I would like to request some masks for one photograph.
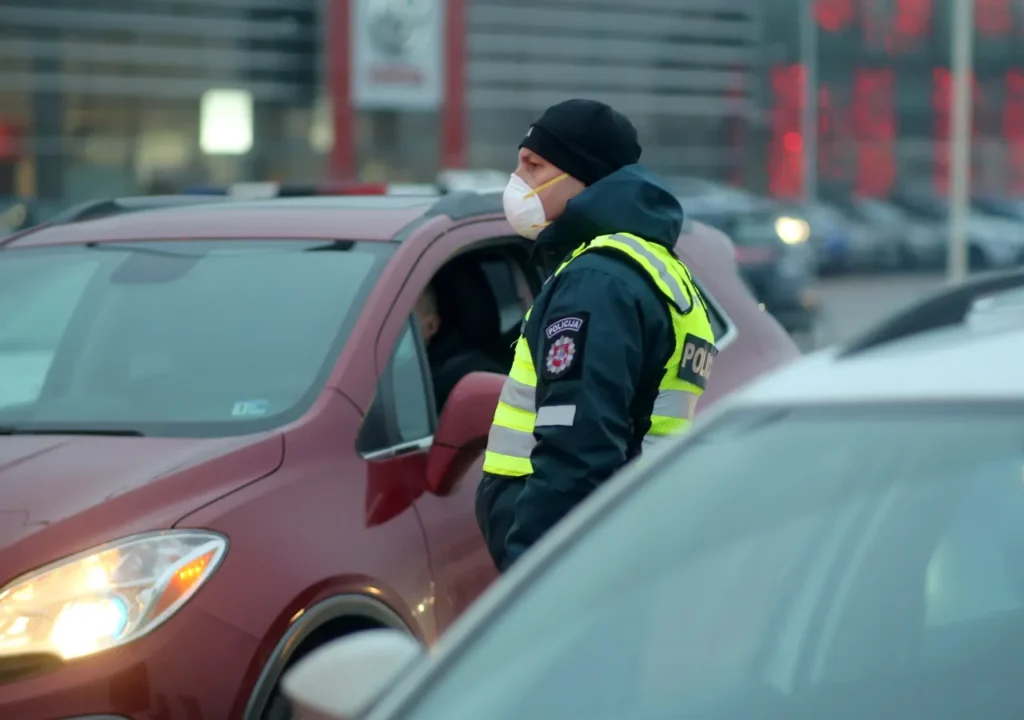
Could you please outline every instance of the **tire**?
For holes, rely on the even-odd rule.
[[[296,663],[311,652],[325,643],[363,631],[382,628],[382,625],[372,622],[358,622],[341,631],[333,630],[327,626],[318,629],[323,633],[315,632],[297,650],[282,672],[282,676]],[[260,720],[293,720],[294,715],[290,701],[281,693],[279,677],[266,708],[260,716]]]

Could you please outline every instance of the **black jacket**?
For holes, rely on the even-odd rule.
[[[627,257],[615,251],[590,250],[548,281],[537,297],[524,331],[537,373],[538,442],[531,456],[533,471],[519,492],[506,542],[506,567],[627,461],[638,454],[666,363],[674,350],[674,332],[666,302],[647,274]],[[627,232],[673,249],[681,231],[684,212],[675,197],[652,172],[633,164],[586,188],[538,238],[538,251],[559,260],[578,245],[603,235]],[[565,416],[566,409],[573,413],[570,424],[543,424],[543,417]]]
[[[454,386],[466,375],[472,372],[488,372],[505,375],[509,370],[481,350],[467,347],[465,343],[460,342],[454,332],[441,331],[429,344],[427,351],[435,394],[435,410],[440,414]]]

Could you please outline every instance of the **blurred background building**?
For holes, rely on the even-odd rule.
[[[326,176],[402,181],[430,181],[442,167],[510,168],[515,145],[531,120],[547,105],[573,95],[605,99],[629,115],[642,133],[646,162],[665,174],[706,177],[786,199],[802,194],[803,72],[814,61],[818,83],[818,187],[884,197],[899,186],[925,184],[942,191],[948,172],[950,3],[943,0],[540,0],[46,0],[0,0],[0,195],[39,199],[39,208],[107,195],[174,191],[189,185],[250,180],[316,181]],[[975,185],[1007,194],[1024,194],[1024,3],[1007,0],[976,0]],[[809,58],[799,42],[802,18],[813,17],[818,52]]]

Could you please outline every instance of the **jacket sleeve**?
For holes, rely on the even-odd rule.
[[[630,407],[643,370],[644,348],[641,314],[636,295],[623,281],[598,269],[568,270],[559,276],[539,322],[531,330],[531,348],[538,376],[536,443],[531,456],[533,474],[527,478],[516,503],[514,520],[507,538],[507,567],[627,461],[630,436]]]

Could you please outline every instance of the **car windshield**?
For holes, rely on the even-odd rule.
[[[857,211],[862,217],[870,222],[882,224],[901,224],[905,219],[904,214],[897,208],[884,202],[869,198],[862,198],[855,201],[855,207]]]
[[[777,246],[780,242],[780,236],[776,228],[779,215],[773,211],[754,211],[745,213],[738,213],[728,218],[728,222],[719,227],[734,240],[734,244],[740,247]]]
[[[810,211],[811,216],[813,221],[834,225],[842,225],[848,220],[847,215],[837,207],[820,203],[813,206]]]
[[[404,720],[563,720],[567,718],[651,720],[833,720],[1019,717],[1024,704],[1024,407],[1013,405],[907,407],[888,405],[853,409],[733,410],[665,461],[535,577],[527,579],[491,622],[437,666],[436,673],[403,710]]]
[[[388,250],[386,244],[287,240],[261,241],[201,241],[195,240],[79,245],[0,251],[0,432],[123,430],[145,434],[187,435],[232,435],[273,427],[298,416],[319,392]]]
[[[1001,217],[1018,220],[1024,219],[1024,203],[1013,199],[997,198],[986,198],[975,199],[972,203],[972,210],[983,213],[988,213]]]
[[[900,198],[900,203],[903,208],[913,214],[927,219],[944,221],[948,219],[949,213],[949,207],[947,202],[943,199],[938,197],[926,195],[913,195]]]

